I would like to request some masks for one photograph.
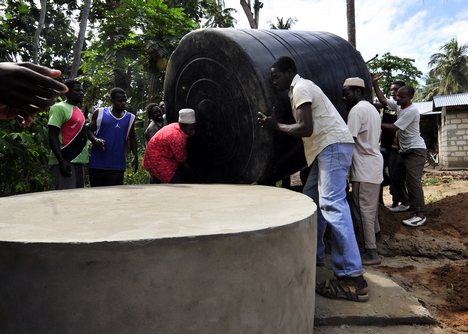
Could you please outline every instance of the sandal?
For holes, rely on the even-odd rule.
[[[327,280],[318,284],[316,287],[316,292],[321,296],[333,299],[346,299],[352,301],[361,302],[365,302],[369,300],[368,292],[367,283],[361,275],[359,283],[359,278],[349,277],[343,277],[335,279]]]

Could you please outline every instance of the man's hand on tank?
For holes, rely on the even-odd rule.
[[[260,112],[258,112],[258,116],[257,121],[260,126],[263,127],[271,129],[278,129],[278,123],[275,118],[271,117],[273,116],[268,116]]]

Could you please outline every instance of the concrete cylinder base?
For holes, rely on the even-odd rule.
[[[316,242],[315,205],[304,195],[273,187],[221,185],[146,185],[72,190],[40,193],[0,198],[0,329],[0,333],[175,333],[313,333]]]

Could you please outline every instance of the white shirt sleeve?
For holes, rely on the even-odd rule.
[[[347,125],[351,133],[354,138],[357,138],[360,131],[361,125],[361,121],[358,114],[359,114],[355,108],[352,108],[348,114]]]
[[[405,130],[411,123],[415,121],[415,116],[416,116],[414,112],[412,112],[412,109],[407,110],[401,110],[397,121],[393,124],[401,130]]]
[[[388,99],[386,100],[388,109],[392,110],[397,111],[399,106],[398,107],[397,101],[396,101],[392,99]]]

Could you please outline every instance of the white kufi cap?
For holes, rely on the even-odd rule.
[[[178,122],[184,124],[192,124],[196,123],[195,111],[192,109],[186,108],[179,110],[179,117]]]
[[[360,87],[365,88],[365,85],[364,80],[358,77],[350,77],[352,78],[347,78],[344,82],[343,86],[349,86]]]

